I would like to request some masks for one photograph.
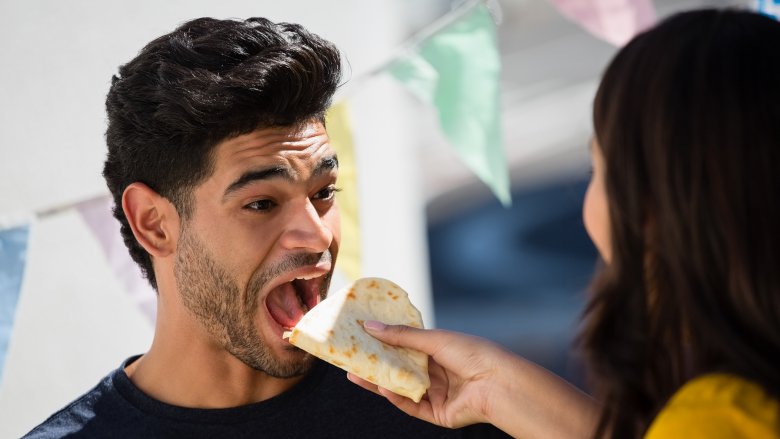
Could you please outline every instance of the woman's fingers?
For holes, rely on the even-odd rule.
[[[379,390],[378,386],[351,373],[347,373],[347,378],[352,382],[363,388],[381,396],[384,396]]]
[[[428,422],[435,423],[432,410],[429,401],[423,399],[420,403],[416,403],[409,398],[396,394],[389,390],[378,386],[351,373],[347,373],[347,379],[361,387],[385,398],[401,410],[410,415],[419,418]]]
[[[430,403],[431,402],[424,398],[418,403],[417,403],[406,397],[394,393],[384,388],[378,387],[379,393],[387,399],[394,405],[407,414],[431,423],[438,424],[433,415],[433,411]]]
[[[385,325],[384,323],[376,321],[366,321],[363,326],[371,335],[380,340],[391,345],[405,347],[417,350],[433,356],[439,351],[447,336],[445,331],[420,329],[404,325]]]
[[[383,342],[391,345],[414,349],[427,354],[434,359],[449,372],[468,375],[478,372],[464,367],[464,358],[482,358],[487,361],[500,354],[500,349],[496,349],[493,343],[470,335],[438,329],[422,329],[401,325],[388,325],[375,321],[366,321],[363,326],[369,334]]]

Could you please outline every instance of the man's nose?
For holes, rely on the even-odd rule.
[[[305,250],[314,253],[321,253],[330,247],[333,239],[333,233],[324,221],[310,199],[307,199],[290,207],[290,213],[287,218],[287,224],[285,224],[285,230],[281,238],[281,244],[286,248],[292,250]]]

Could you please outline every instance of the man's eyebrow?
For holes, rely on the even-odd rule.
[[[243,174],[232,183],[228,187],[223,195],[224,198],[253,182],[260,180],[266,180],[274,178],[281,178],[285,180],[292,181],[293,179],[291,170],[283,166],[274,166],[269,168],[249,171]],[[338,168],[338,159],[336,154],[323,158],[318,164],[312,172],[312,176],[318,176],[331,170]]]
[[[312,172],[312,176],[318,176],[324,173],[338,168],[339,164],[338,159],[336,154],[329,156],[322,159]]]
[[[281,166],[275,166],[269,168],[249,171],[243,174],[229,186],[225,191],[223,198],[255,181],[262,180],[266,180],[274,178],[281,178],[287,180],[293,180],[291,172],[288,168]]]

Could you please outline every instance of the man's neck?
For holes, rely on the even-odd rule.
[[[176,406],[194,408],[222,408],[235,407],[265,400],[287,391],[300,381],[302,377],[283,379],[273,377],[265,373],[254,370],[220,347],[202,341],[207,338],[200,334],[201,328],[193,327],[191,331],[181,331],[181,325],[175,333],[168,331],[158,323],[153,343],[149,351],[137,360],[126,367],[125,371],[132,382],[147,395],[162,402]]]

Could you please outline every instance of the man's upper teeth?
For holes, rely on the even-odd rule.
[[[314,275],[303,275],[305,276],[296,277],[296,280],[307,280],[312,279],[318,276]]]

